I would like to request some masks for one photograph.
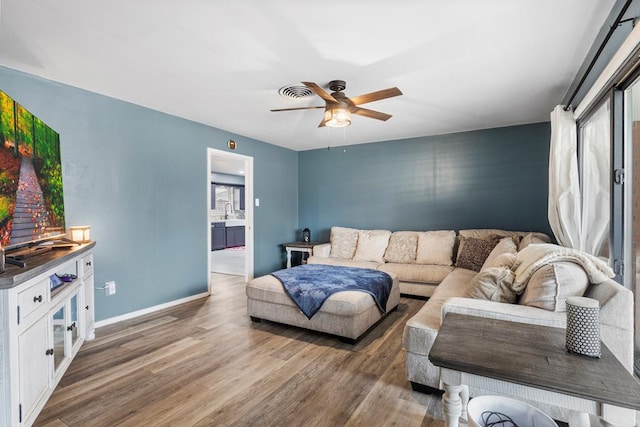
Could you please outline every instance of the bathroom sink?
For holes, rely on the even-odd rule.
[[[225,222],[226,227],[241,226],[245,226],[245,219],[226,219]]]

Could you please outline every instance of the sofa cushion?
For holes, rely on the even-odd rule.
[[[360,230],[359,232],[356,250],[352,259],[362,261],[384,262],[384,255],[387,248],[391,232],[386,230]]]
[[[383,259],[388,262],[409,264],[408,263],[416,263],[416,257],[418,241],[418,232],[408,231],[398,231],[392,233]]]
[[[359,230],[350,228],[340,227],[332,227],[330,239],[331,243],[331,249],[330,256],[332,257],[346,259],[352,259],[355,253],[359,234]]]
[[[392,273],[396,275],[400,281],[411,282],[431,283],[435,284],[439,283],[453,270],[452,266],[427,265],[419,264],[383,263],[385,264],[379,264],[377,269],[388,273]]]
[[[452,266],[453,249],[455,242],[455,231],[451,230],[440,230],[434,231],[419,232],[416,259],[416,263],[421,264],[428,264],[448,266]]]
[[[460,245],[456,262],[456,267],[463,268],[479,272],[481,269],[484,263],[498,242],[497,240],[485,240],[471,237],[469,238],[461,238]]]
[[[489,267],[478,273],[471,281],[466,291],[465,296],[470,298],[486,300],[505,303],[514,303],[517,298],[515,291],[511,288],[516,275],[507,267]]]
[[[511,268],[515,262],[518,249],[512,237],[503,237],[493,249],[483,264],[481,270],[482,271],[489,268],[496,267],[506,267]]]
[[[407,321],[404,331],[404,348],[409,352],[425,355],[428,355],[441,324],[441,312],[443,304],[450,298],[463,296],[469,283],[477,273],[470,270],[459,268],[455,268],[442,282],[436,289],[431,297],[419,311],[412,318]]]
[[[316,256],[312,256],[307,259],[307,264],[317,264],[332,265],[349,267],[360,268],[365,268],[376,269],[381,264],[376,262],[370,261],[362,261],[350,259],[335,258],[327,257]]]
[[[566,299],[571,296],[582,296],[589,285],[588,275],[580,265],[570,262],[558,262],[545,265],[537,270],[531,277],[520,299],[519,303],[525,305],[541,308],[546,310],[562,312],[566,311]]]

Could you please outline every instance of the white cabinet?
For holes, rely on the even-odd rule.
[[[42,400],[47,393],[50,385],[49,376],[50,367],[49,338],[49,329],[47,319],[43,317],[24,331],[18,337],[18,352],[20,360],[19,365],[19,392],[22,415],[24,419],[34,418],[34,411],[37,406],[38,402]]]
[[[93,260],[90,250],[95,244],[91,243],[69,251],[54,252],[47,256],[43,255],[26,260],[30,269],[24,270],[13,267],[0,276],[0,314],[2,322],[0,329],[0,426],[27,426],[33,424],[44,405],[85,340],[94,337]],[[51,277],[55,275],[74,274],[76,279],[53,289]]]

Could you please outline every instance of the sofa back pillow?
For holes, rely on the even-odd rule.
[[[384,258],[385,262],[406,264],[415,263],[416,259],[418,240],[418,232],[410,231],[396,231],[391,234]]]
[[[498,237],[502,238],[503,237],[524,236],[527,232],[510,231],[498,229],[464,229],[459,231],[460,237],[469,238],[474,238],[484,240],[492,240],[492,238]]]
[[[456,267],[463,268],[479,272],[487,258],[498,243],[498,240],[486,240],[470,237],[469,238],[461,237],[456,262]]]
[[[550,243],[551,239],[547,235],[543,233],[532,232],[525,235],[521,240],[518,246],[518,252],[525,248],[530,244],[543,243]]]
[[[449,266],[453,264],[452,259],[456,233],[452,230],[439,230],[435,231],[418,232],[418,239],[416,259],[416,263],[421,264],[427,264]]]
[[[500,239],[497,245],[493,249],[481,267],[481,271],[494,267],[506,267],[511,268],[516,261],[517,247],[512,237],[505,237]]]
[[[517,298],[516,294],[511,287],[515,279],[515,274],[509,268],[503,267],[490,267],[478,273],[471,281],[465,292],[465,297],[492,301],[504,303],[514,303]]]
[[[391,232],[387,230],[360,230],[359,232],[356,250],[353,259],[361,261],[372,261],[381,263],[385,262],[383,258],[388,245]]]
[[[546,234],[538,232],[516,231],[512,231],[497,229],[466,229],[458,231],[461,237],[471,237],[486,240],[490,240],[494,237],[513,237],[518,247],[518,251],[523,249],[522,241],[526,236],[532,235],[528,238],[532,238],[536,240],[534,243],[548,243],[552,241]],[[525,243],[525,245],[529,243]]]
[[[351,228],[341,227],[331,227],[331,237],[330,235],[331,246],[330,257],[346,259],[352,259],[355,253],[359,234],[359,230]]]
[[[523,305],[532,306],[551,311],[562,312],[566,312],[566,299],[571,296],[582,296],[589,285],[589,280],[587,274],[581,266],[575,263],[565,261],[555,263],[547,264],[540,268],[531,276],[523,293],[520,298],[519,303]]]

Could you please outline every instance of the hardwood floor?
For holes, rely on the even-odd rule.
[[[270,322],[252,323],[247,315],[243,279],[238,276],[215,275],[213,296],[149,315],[97,329],[95,340],[84,344],[36,422],[40,426],[229,426],[361,426],[444,426],[439,397],[413,392],[404,372],[403,328],[405,323],[425,302],[402,297],[400,307],[355,345],[344,344],[335,337]]]

